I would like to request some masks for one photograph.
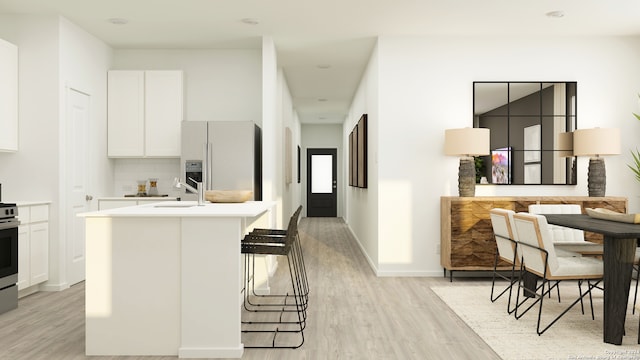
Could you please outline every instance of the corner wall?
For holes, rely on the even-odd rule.
[[[378,162],[380,138],[387,135],[381,135],[380,128],[380,119],[381,110],[379,80],[380,74],[379,50],[376,44],[372,53],[367,67],[357,90],[350,108],[348,116],[343,125],[342,132],[343,149],[348,149],[348,139],[350,133],[362,114],[367,114],[368,142],[368,167],[367,182],[368,187],[364,189],[348,186],[348,181],[344,181],[345,205],[345,219],[354,236],[357,240],[371,267],[379,276],[379,234],[380,224],[385,220],[379,218],[380,211],[378,202],[380,189],[379,178],[379,166]],[[342,154],[344,174],[348,174],[348,150]]]
[[[85,170],[92,175],[89,186],[91,191],[100,191],[111,186],[112,177],[107,160],[103,156],[106,152],[106,103],[106,73],[111,61],[111,49],[102,42],[62,17],[50,15],[0,15],[0,36],[18,46],[19,60],[19,151],[14,153],[0,153],[0,181],[3,185],[3,202],[50,201],[49,234],[50,247],[49,258],[49,279],[44,289],[58,290],[66,287],[66,249],[65,234],[66,220],[64,207],[65,201],[64,149],[66,144],[63,136],[65,108],[66,101],[64,93],[67,86],[81,88],[92,95],[90,129],[97,140],[89,142],[90,150],[91,168]]]
[[[58,205],[53,204],[51,212],[59,214],[59,235],[51,232],[50,255],[50,278],[45,287],[46,290],[59,290],[68,287],[66,264],[76,255],[68,242],[70,226],[85,221],[75,217],[68,204],[70,193],[69,184],[71,175],[67,168],[67,160],[71,157],[67,150],[67,144],[74,139],[68,139],[67,108],[67,97],[68,89],[74,89],[90,96],[88,129],[87,156],[88,167],[85,171],[88,195],[93,196],[94,200],[88,203],[88,210],[97,210],[96,195],[113,191],[113,171],[112,164],[107,157],[107,140],[106,136],[107,122],[107,71],[112,65],[113,50],[101,40],[95,37],[65,18],[59,17],[59,77],[57,94],[59,103],[58,130],[59,147],[56,151],[60,154],[57,166],[60,181],[59,186],[60,199]],[[84,233],[76,233],[72,236],[81,236],[84,240]],[[85,228],[81,224],[80,229]]]
[[[302,202],[301,194],[303,182],[298,183],[298,165],[297,152],[298,146],[301,146],[301,127],[297,113],[293,106],[293,102],[286,78],[281,68],[278,69],[279,108],[278,110],[279,114],[278,118],[282,119],[282,137],[280,142],[281,146],[280,157],[281,161],[276,168],[281,169],[282,183],[282,193],[283,199],[282,206],[283,228],[287,226],[288,220]],[[291,157],[291,174],[292,182],[287,185],[286,178],[286,168],[287,150]],[[286,149],[285,135],[287,127],[291,132],[291,149]]]

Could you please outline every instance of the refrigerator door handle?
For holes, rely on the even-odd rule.
[[[205,159],[207,166],[206,172],[206,176],[205,191],[208,190],[212,189],[212,178],[213,168],[212,164],[213,160],[213,148],[211,143],[207,142],[205,145]]]

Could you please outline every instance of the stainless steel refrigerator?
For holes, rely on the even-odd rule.
[[[205,190],[253,190],[253,200],[262,200],[262,137],[260,127],[252,122],[218,121],[182,121],[181,179],[196,188],[195,181],[204,182]],[[196,195],[183,188],[181,198],[185,200],[196,200]]]

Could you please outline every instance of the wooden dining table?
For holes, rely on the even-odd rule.
[[[548,223],[587,231],[602,234],[604,239],[604,252],[603,256],[604,268],[604,289],[603,330],[604,342],[617,345],[621,345],[624,332],[624,328],[635,254],[637,246],[637,240],[640,236],[640,224],[635,224],[595,218],[584,214],[545,214]]]

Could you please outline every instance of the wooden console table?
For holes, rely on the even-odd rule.
[[[444,270],[444,277],[448,269],[451,280],[454,271],[487,271],[493,269],[496,246],[490,219],[489,211],[493,208],[503,208],[513,210],[517,212],[527,212],[530,204],[580,204],[584,212],[584,208],[604,208],[625,213],[627,212],[628,202],[626,197],[595,197],[563,196],[485,197],[455,197],[441,197],[441,264]],[[591,241],[602,243],[602,235],[589,232],[585,232],[585,238]],[[506,270],[511,268],[505,263],[502,269]]]

